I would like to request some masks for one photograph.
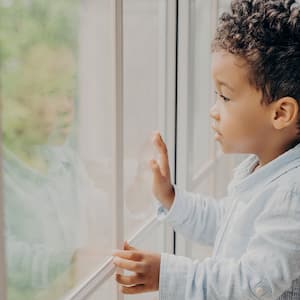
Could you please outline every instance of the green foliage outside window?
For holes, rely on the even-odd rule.
[[[4,142],[7,147],[23,156],[24,149],[32,145],[45,143],[47,138],[47,130],[50,131],[50,119],[55,117],[50,115],[59,104],[61,97],[74,97],[76,66],[75,66],[78,38],[78,3],[73,0],[56,1],[38,0],[0,0],[0,70],[1,98],[3,110],[3,120],[2,125]],[[49,119],[47,124],[43,124],[43,118]],[[35,130],[40,125],[40,132]]]
[[[42,170],[43,168],[40,158],[28,154],[33,146],[47,144],[51,135],[59,122],[57,110],[62,102],[67,98],[73,100],[75,94],[78,40],[79,11],[80,5],[79,0],[0,0],[0,92],[2,111],[2,133],[4,146],[14,153],[18,158],[30,167]],[[70,274],[59,274],[49,285],[48,291],[39,291],[29,286],[20,288],[8,282],[8,290],[9,300],[28,299],[32,300],[43,299],[58,299],[59,295],[53,295],[54,291],[62,293],[66,287],[70,288]],[[64,280],[66,283],[64,287],[58,288]],[[56,287],[51,290],[51,285]]]

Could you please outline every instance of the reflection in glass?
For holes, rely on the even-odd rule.
[[[112,247],[107,233],[110,228],[108,191],[100,188],[99,180],[95,183],[80,156],[78,140],[78,129],[81,125],[78,110],[83,99],[78,97],[79,77],[78,73],[79,25],[80,15],[85,6],[81,6],[79,0],[54,1],[38,0],[0,0],[0,63],[3,141],[3,164],[5,215],[6,252],[8,287],[8,300],[28,299],[33,300],[53,300],[58,299],[76,285],[77,282],[99,265]],[[97,237],[92,235],[97,232]]]

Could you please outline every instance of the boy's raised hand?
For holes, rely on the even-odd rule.
[[[159,132],[156,132],[153,137],[153,142],[159,153],[160,157],[160,165],[156,160],[152,159],[149,163],[152,170],[153,176],[153,181],[152,188],[154,196],[159,200],[166,209],[170,209],[173,203],[175,195],[174,189],[171,182],[170,170],[169,165],[168,156],[168,152],[167,147],[162,138]]]
[[[128,270],[135,273],[134,275],[128,275],[116,274],[116,280],[121,286],[121,292],[125,294],[135,294],[154,291],[157,291],[159,287],[160,259],[160,254],[152,253],[147,252],[138,250],[125,242],[124,246],[124,250],[119,250],[113,253],[114,259],[113,261],[116,266],[122,269]]]

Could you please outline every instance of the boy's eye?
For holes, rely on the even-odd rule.
[[[229,98],[224,96],[225,95],[220,94],[216,91],[215,90],[215,94],[219,97],[223,99],[223,101],[227,102],[231,100]]]
[[[225,95],[220,95],[221,98],[226,102],[230,101],[230,99],[229,98],[224,96]]]

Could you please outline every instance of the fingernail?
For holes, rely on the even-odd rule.
[[[112,253],[111,251],[112,256],[113,256],[120,250],[118,249],[112,249]]]
[[[121,260],[117,257],[114,257],[113,259],[113,263],[117,263]]]

